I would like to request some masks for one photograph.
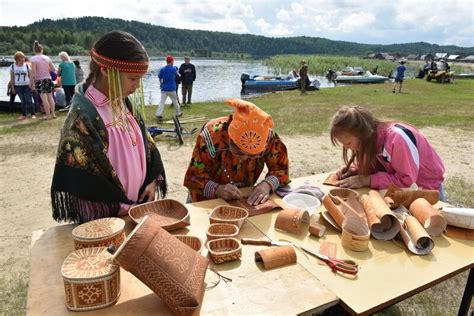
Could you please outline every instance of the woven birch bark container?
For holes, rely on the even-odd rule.
[[[84,311],[95,310],[115,304],[120,296],[120,269],[118,265],[114,263],[111,255],[102,247],[94,247],[76,250],[69,255],[63,263],[61,270],[64,283],[66,303],[66,307],[72,311]]]
[[[206,233],[208,242],[210,240],[221,238],[228,238],[235,237],[238,235],[239,231],[239,227],[233,224],[215,223],[216,224],[211,224],[208,228]]]
[[[91,247],[107,247],[112,244],[117,248],[122,244],[125,238],[124,228],[125,224],[124,220],[117,218],[103,218],[84,223],[73,229],[72,234],[76,250],[79,249]]]

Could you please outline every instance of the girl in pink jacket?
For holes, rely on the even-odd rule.
[[[364,108],[357,106],[353,107],[342,107],[334,116],[332,121],[330,135],[333,145],[342,144],[343,148],[343,159],[346,165],[350,165],[350,168],[342,168],[337,171],[338,180],[337,186],[348,188],[358,188],[366,186],[376,189],[385,189],[392,183],[401,188],[412,187],[415,183],[419,188],[441,190],[445,168],[440,157],[429,143],[424,135],[411,125],[404,123],[389,121],[381,121],[374,117],[371,112]]]

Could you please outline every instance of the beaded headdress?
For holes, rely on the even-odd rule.
[[[111,121],[114,126],[120,124],[128,127],[128,121],[126,117],[126,107],[122,93],[122,85],[120,77],[120,72],[139,74],[144,74],[147,72],[149,63],[148,60],[142,61],[132,61],[120,60],[107,57],[100,54],[92,47],[90,54],[92,61],[100,67],[107,69],[109,92],[109,98],[111,110]],[[144,97],[142,80],[140,80],[139,87],[131,97],[132,111],[134,116],[139,112],[144,118]]]

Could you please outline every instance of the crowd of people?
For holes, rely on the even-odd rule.
[[[126,215],[131,206],[166,196],[167,187],[165,167],[157,147],[146,129],[143,118],[143,87],[141,80],[148,70],[149,58],[141,43],[129,33],[114,31],[102,36],[91,50],[90,72],[85,81],[78,86],[61,133],[51,189],[53,216],[56,220],[80,223],[103,217]],[[288,150],[279,134],[270,115],[251,102],[231,98],[225,102],[234,108],[232,114],[211,120],[203,126],[198,137],[182,184],[189,190],[189,200],[193,202],[217,198],[229,200],[242,198],[240,188],[252,187],[246,202],[250,205],[262,204],[280,187],[290,183]],[[441,159],[425,137],[413,126],[403,122],[378,120],[368,109],[357,106],[341,107],[334,115],[330,127],[330,138],[334,145],[342,145],[342,155],[346,165],[338,170],[338,186],[349,188],[369,187],[382,190],[393,183],[401,187],[419,186],[428,189],[439,190],[443,199],[444,166]],[[163,100],[169,97],[174,103],[176,115],[181,114],[176,91],[176,77],[180,70],[173,66],[174,57],[168,56],[164,67],[159,72]],[[181,72],[192,76],[191,85],[195,78],[188,61]],[[190,103],[189,90],[187,86],[183,91],[183,102]],[[264,169],[267,173],[261,182],[257,182]],[[161,102],[158,111],[163,108]]]
[[[56,118],[55,110],[57,105],[67,108],[71,103],[72,98],[76,84],[82,82],[84,77],[84,72],[78,60],[72,62],[67,52],[62,51],[58,55],[62,62],[56,68],[49,56],[44,54],[43,47],[38,41],[35,41],[33,47],[34,54],[30,59],[21,51],[16,52],[14,56],[14,62],[10,67],[10,78],[7,89],[7,94],[10,98],[10,106],[12,109],[17,94],[21,102],[21,114],[18,119],[26,120],[30,114],[32,119],[36,119],[36,112],[38,108],[45,114],[42,118],[47,120]]]

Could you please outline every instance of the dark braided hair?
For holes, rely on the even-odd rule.
[[[136,61],[138,62],[148,60],[148,55],[143,45],[134,36],[129,33],[121,31],[112,31],[105,34],[95,43],[94,48],[99,54],[109,58],[127,61]],[[90,72],[85,81],[85,91],[92,82],[100,76],[100,68],[96,63],[91,60],[89,68]]]

